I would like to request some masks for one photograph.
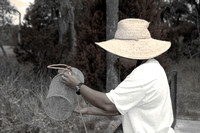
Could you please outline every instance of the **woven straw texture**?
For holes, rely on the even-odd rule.
[[[57,74],[52,80],[49,87],[49,91],[47,96],[44,102],[44,109],[47,115],[51,118],[58,121],[65,120],[69,117],[77,104],[76,94],[75,90],[72,89],[65,85],[62,81],[62,75],[64,74]],[[72,74],[76,75],[77,78],[83,83],[84,83],[84,77],[81,71],[76,68],[72,67]]]
[[[149,22],[146,21],[141,19],[133,19],[128,18],[130,19],[125,19],[118,22],[118,26],[115,35],[114,39],[113,39],[106,41],[100,42],[96,42],[97,45],[110,52],[119,56],[132,59],[148,59],[156,57],[168,50],[170,48],[171,44],[171,42],[158,40],[151,38],[150,32],[148,30]]]

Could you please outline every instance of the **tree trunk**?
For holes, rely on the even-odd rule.
[[[7,57],[6,51],[4,49],[2,44],[0,44],[0,47],[5,57]]]
[[[60,0],[60,6],[61,18],[58,19],[60,19],[59,26],[59,43],[60,45],[63,41],[63,35],[67,33],[68,32],[69,41],[70,55],[69,53],[67,58],[72,58],[72,55],[75,55],[76,49],[75,50],[76,42],[75,32],[74,21],[74,8],[72,4],[71,5],[71,1],[67,0]],[[66,12],[67,9],[67,14]]]
[[[18,13],[19,17],[19,21],[18,28],[18,43],[21,44],[21,36],[20,31],[21,33],[21,14],[18,10],[14,10]]]
[[[106,13],[107,11],[106,18],[106,39],[112,39],[114,36],[115,32],[117,28],[118,16],[118,12],[119,0],[106,0]],[[118,71],[114,66],[114,65],[118,58],[117,56],[108,52],[107,53],[107,69],[106,86],[106,92],[108,92],[112,89],[113,89],[118,85],[120,81]]]
[[[167,78],[168,76],[168,81],[170,88],[170,93],[172,104],[174,119],[173,124],[172,122],[172,127],[174,128],[176,124],[176,118],[177,114],[176,116],[177,112],[177,73],[178,72],[174,71],[170,73],[168,73]]]

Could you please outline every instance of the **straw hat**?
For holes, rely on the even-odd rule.
[[[98,45],[104,49],[112,53],[126,58],[135,59],[149,59],[160,55],[169,49],[171,45],[171,43],[167,41],[156,40],[156,39],[151,38],[150,32],[148,30],[149,22],[146,21],[141,19],[136,19],[130,18],[128,19],[124,19],[118,22],[117,30],[113,39],[107,41],[99,42],[94,42]]]

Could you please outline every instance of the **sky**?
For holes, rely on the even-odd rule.
[[[23,22],[23,18],[26,12],[26,8],[31,4],[29,3],[34,3],[34,0],[10,0],[11,5],[14,5],[18,10],[21,14],[23,16],[21,18]],[[13,24],[18,24],[19,22],[19,17],[17,13],[13,18],[14,21]]]

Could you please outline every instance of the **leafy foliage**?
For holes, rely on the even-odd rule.
[[[199,8],[199,4],[197,1],[193,0],[186,0],[182,1],[173,1],[172,3],[168,3],[163,6],[163,11],[161,16],[162,20],[167,22],[169,26],[168,37],[172,43],[172,47],[170,51],[170,57],[175,60],[177,60],[181,57],[185,57],[192,58],[200,55],[199,34],[199,14],[200,16]]]
[[[9,0],[2,0],[4,1],[1,0],[0,3],[0,25],[12,24],[12,13],[13,13],[17,12],[14,10],[16,10],[14,6],[11,5]]]
[[[154,0],[130,0],[128,1],[124,0],[120,0],[119,13],[119,18],[120,20],[126,18],[138,18],[146,20],[149,22],[150,22],[149,29],[150,32],[152,37],[153,38],[161,40],[167,40],[168,27],[167,23],[165,23],[161,21],[161,17],[162,9],[160,4]],[[128,69],[123,66],[118,62],[116,64],[119,68],[121,72],[121,79],[123,79],[131,72],[133,68],[129,69]],[[166,60],[166,53],[158,58],[161,63],[164,67],[167,67]]]
[[[120,19],[127,18],[138,18],[148,20],[146,21],[150,22],[149,29],[153,38],[158,39],[166,40],[166,34],[165,32],[168,27],[166,23],[161,23],[161,21],[160,17],[162,9],[161,10],[158,4],[158,3],[153,0],[131,0],[127,1],[125,0],[121,0],[120,3],[120,10],[119,15]]]
[[[86,13],[85,17],[76,22],[77,40],[77,52],[78,54],[76,55],[75,64],[78,65],[83,72],[86,76],[85,79],[87,83],[86,84],[97,90],[106,91],[104,90],[105,86],[105,82],[106,70],[105,72],[106,67],[106,63],[105,59],[106,59],[105,55],[105,51],[93,43],[104,40],[105,40],[106,36],[106,24],[105,26],[106,18],[106,13],[105,9],[106,5],[105,1],[99,0],[95,0],[97,1],[91,2],[85,1],[86,5],[88,6],[84,6],[90,9]]]
[[[46,4],[43,5],[39,4],[35,4],[30,7],[25,17],[25,24],[22,26],[21,31],[21,43],[15,48],[15,52],[17,56],[18,61],[25,63],[25,62],[29,62],[33,64],[35,72],[40,73],[46,73],[47,71],[46,66],[52,63],[58,63],[62,60],[63,55],[68,53],[68,49],[67,40],[68,39],[67,34],[62,44],[58,44],[58,29],[54,26],[56,26],[56,16],[52,14],[52,7]]]
[[[18,27],[16,26],[11,25],[7,24],[1,27],[0,28],[0,46],[1,44],[4,45],[8,45],[13,46],[17,41],[17,35]]]
[[[16,28],[10,24],[12,24],[12,14],[16,12],[16,10],[14,6],[12,6],[8,0],[2,0],[4,1],[0,1],[0,45],[13,45],[14,41],[17,41],[11,36],[15,36],[15,34]]]

